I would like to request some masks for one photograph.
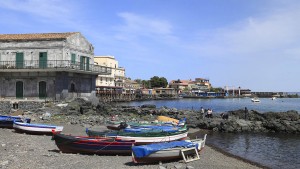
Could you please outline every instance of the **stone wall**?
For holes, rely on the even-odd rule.
[[[10,101],[0,101],[0,114],[6,114],[10,112],[11,108],[12,105],[11,105]]]

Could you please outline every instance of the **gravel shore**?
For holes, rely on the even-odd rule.
[[[171,162],[159,164],[141,165],[137,165],[133,163],[130,156],[104,156],[92,155],[70,154],[60,153],[54,141],[51,140],[51,136],[44,136],[15,133],[13,129],[4,129],[0,128],[0,168],[7,169],[17,169],[21,168],[26,169],[40,169],[44,168],[51,169],[61,169],[59,168],[68,169],[96,168],[109,169],[152,169],[166,168],[169,169],[201,168],[210,169],[235,169],[239,168],[250,169],[260,168],[260,167],[226,155],[206,145],[200,156],[202,159],[185,164],[182,160],[177,162]],[[63,133],[75,135],[84,135],[85,128],[78,125],[64,125],[64,129]],[[100,128],[101,129],[106,128],[103,126],[101,127],[94,127],[94,129]]]

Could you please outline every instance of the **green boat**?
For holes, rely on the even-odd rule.
[[[109,137],[125,141],[131,140],[135,140],[136,144],[140,145],[143,144],[148,144],[160,142],[168,142],[178,140],[183,140],[188,137],[187,136],[188,133],[186,125],[184,127],[180,128],[181,129],[175,132],[170,132],[155,130],[151,131],[137,132],[124,132],[124,131],[106,132],[95,131],[87,129],[86,128],[86,133],[91,137]]]

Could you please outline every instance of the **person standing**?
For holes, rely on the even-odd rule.
[[[248,118],[248,110],[246,106],[244,112],[245,120],[249,119]]]
[[[208,109],[207,114],[208,118],[212,118],[212,109]]]
[[[205,116],[205,112],[203,107],[201,107],[200,112],[204,120]]]

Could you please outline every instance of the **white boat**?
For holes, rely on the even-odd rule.
[[[188,132],[184,132],[179,134],[166,136],[150,137],[143,137],[125,136],[121,136],[119,135],[114,138],[121,140],[126,141],[136,140],[135,141],[137,145],[147,144],[163,142],[168,142],[178,140],[183,140],[187,138]]]
[[[29,123],[17,122],[15,121],[13,125],[13,127],[17,132],[33,134],[41,134],[52,135],[52,131],[57,132],[61,132],[63,130],[63,126],[48,125],[44,124],[35,124]]]
[[[260,102],[259,98],[252,98],[251,101],[254,102]]]
[[[188,140],[175,142],[162,143],[154,144],[139,146],[133,146],[132,149],[132,159],[134,163],[151,163],[161,161],[167,161],[179,159],[183,159],[187,162],[186,156],[196,156],[198,160],[199,158],[199,152],[204,149],[206,138],[206,133],[203,139]]]
[[[276,100],[276,97],[272,97],[271,100]]]

